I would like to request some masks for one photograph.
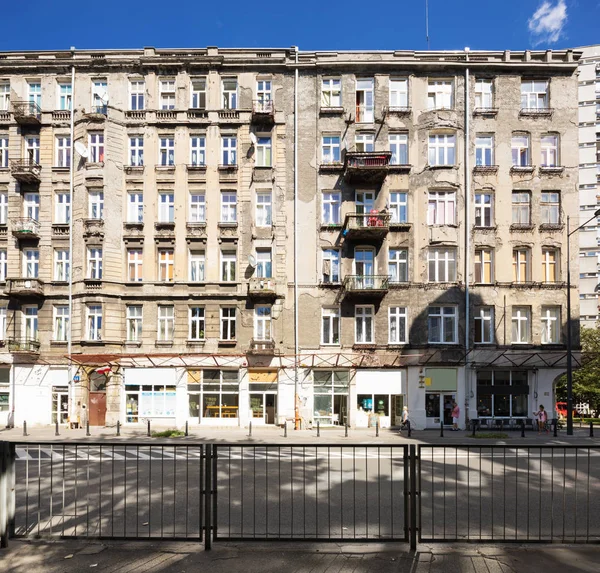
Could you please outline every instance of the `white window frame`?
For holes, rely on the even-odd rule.
[[[171,305],[159,305],[157,309],[157,341],[168,342],[173,341],[174,337],[175,323],[175,308]]]
[[[67,224],[70,222],[71,212],[71,207],[70,192],[66,191],[57,191],[54,196],[55,208],[55,224]]]
[[[166,167],[173,167],[175,164],[175,160],[174,156],[175,150],[174,143],[175,145],[175,138],[171,135],[159,137],[159,166]]]
[[[338,108],[342,106],[341,91],[341,79],[338,77],[332,77],[328,78],[322,78],[321,85],[321,108]]]
[[[513,134],[511,138],[511,158],[513,167],[531,167],[530,134]]]
[[[273,270],[272,268],[273,264],[272,249],[270,248],[256,248],[256,263],[255,276],[258,278],[264,278],[268,279],[273,277]]]
[[[9,164],[9,138],[4,136],[0,138],[0,168],[8,168]]]
[[[408,78],[397,78],[391,77],[389,81],[389,104],[390,108],[398,108],[405,109],[409,107],[409,95]]]
[[[129,80],[129,110],[136,111],[140,111],[145,109],[145,81],[141,79],[134,78]]]
[[[40,163],[40,137],[37,135],[29,135],[24,137],[25,151],[25,159],[31,163],[39,165]]]
[[[272,80],[268,79],[257,79],[256,86],[256,98],[260,105],[272,101]]]
[[[173,248],[160,248],[157,250],[158,266],[158,275],[157,280],[160,282],[173,282],[175,278],[174,269],[174,254],[175,252]]]
[[[23,249],[23,264],[24,270],[23,274],[25,278],[39,278],[39,260],[40,262],[39,254],[40,256],[39,249],[35,248],[30,249]]]
[[[511,325],[511,332],[512,336],[511,341],[512,344],[526,344],[530,343],[531,337],[531,308],[526,306],[512,306]]]
[[[511,221],[513,225],[531,225],[531,194],[527,191],[513,191],[511,195],[512,217]]]
[[[190,165],[196,167],[201,167],[206,166],[206,136],[202,135],[190,135]]]
[[[27,341],[39,341],[39,307],[36,305],[29,305],[25,306],[22,306],[23,322],[23,338]]]
[[[439,80],[428,80],[427,104],[428,110],[453,109],[454,105],[454,80],[444,79]]]
[[[428,196],[428,225],[456,225],[456,191],[429,191]]]
[[[176,82],[174,78],[163,78],[159,80],[159,94],[160,110],[174,110],[176,106]]]
[[[221,137],[221,157],[223,162],[222,165],[227,166],[233,166],[237,165],[237,136],[231,135],[225,135]]]
[[[408,133],[389,133],[389,147],[392,154],[390,161],[390,165],[408,165],[409,162],[408,157]]]
[[[475,109],[480,109],[484,110],[489,109],[493,109],[494,99],[493,80],[489,79],[477,78],[475,84]]]
[[[221,266],[220,278],[221,282],[235,282],[237,273],[237,255],[236,251],[230,250],[221,250],[220,256],[221,260]]]
[[[103,272],[103,249],[100,247],[87,247],[87,269],[86,278],[93,280],[102,280]]]
[[[545,80],[521,80],[521,109],[526,110],[546,110],[549,106],[549,81]]]
[[[227,110],[233,110],[237,109],[238,105],[238,88],[239,86],[237,77],[223,77],[221,81],[221,85],[222,101],[223,105],[222,109]],[[233,89],[229,86],[228,88],[227,84],[235,81],[235,86]]]
[[[139,135],[129,136],[129,165],[135,167],[142,167],[144,164],[144,137]]]
[[[144,210],[143,193],[140,191],[130,191],[127,195],[127,223],[143,223],[143,218]]]
[[[479,247],[475,249],[474,258],[474,283],[479,284],[492,284],[494,281],[494,250],[489,247]],[[486,280],[486,269],[489,269],[489,280]]]
[[[341,225],[341,192],[337,191],[322,191],[322,224],[327,225]]]
[[[528,248],[522,248],[514,248],[512,252],[513,262],[513,282],[518,283],[526,283],[531,281],[531,250]]]
[[[237,192],[234,190],[225,190],[221,192],[221,215],[220,222],[225,223],[237,223]]]
[[[143,282],[143,250],[138,247],[135,248],[127,249],[127,282]]]
[[[86,307],[86,321],[87,325],[86,332],[86,339],[92,341],[102,341],[102,305],[98,304],[88,304]]]
[[[494,165],[494,134],[477,134],[475,145],[476,146],[475,153],[476,166],[484,166],[488,167]]]
[[[390,223],[408,223],[408,192],[404,191],[390,191],[389,203]]]
[[[457,271],[456,248],[452,247],[443,247],[439,248],[430,248],[428,251],[428,282],[433,283],[448,283],[457,281]],[[434,272],[432,276],[432,268]]]
[[[107,83],[107,79],[92,80],[92,88],[91,90],[92,100],[91,104],[93,113],[106,113],[106,109],[108,101],[107,93],[108,93]]]
[[[560,258],[558,249],[553,247],[542,247],[542,275],[544,283],[552,284],[558,282],[560,278],[559,273],[559,262]],[[554,276],[554,280],[550,280],[553,278]]]
[[[8,261],[7,248],[0,248],[0,282],[5,282],[7,277]]]
[[[69,323],[70,319],[69,314],[69,305],[53,305],[53,341],[60,342],[67,342],[69,334]]]
[[[337,164],[341,162],[340,147],[340,136],[335,134],[325,134],[322,136],[321,147],[321,160],[323,164]]]
[[[559,154],[560,138],[558,134],[543,134],[541,137],[541,160],[540,167],[556,167],[560,166],[560,156]]]
[[[158,222],[163,223],[174,223],[175,206],[174,203],[174,192],[170,191],[160,191],[158,194],[159,205],[158,208]]]
[[[103,220],[104,200],[104,191],[101,189],[88,189],[88,219]]]
[[[5,306],[0,306],[0,340],[5,340],[6,338],[7,322],[7,307]]]
[[[373,344],[375,340],[375,334],[374,330],[375,326],[375,313],[373,305],[355,305],[354,321],[355,323],[355,344]]]
[[[355,107],[356,123],[373,123],[374,121],[375,84],[374,78],[356,78],[355,89]],[[360,92],[364,93],[363,101],[359,104],[359,94]]]
[[[141,342],[143,329],[143,305],[126,305],[126,338],[127,342]]]
[[[72,104],[72,85],[70,81],[57,81],[57,109],[63,111],[70,111]]]
[[[24,217],[38,221],[39,221],[40,207],[40,194],[37,192],[30,192],[24,194],[23,207],[24,213]]]
[[[322,250],[322,265],[321,282],[324,284],[339,284],[341,280],[340,250],[335,248]],[[330,270],[330,273],[326,273],[325,270]]]
[[[456,133],[429,133],[428,162],[429,166],[454,166],[456,163]]]
[[[226,306],[220,308],[220,341],[235,341],[237,333],[237,307]]]
[[[272,167],[272,141],[271,137],[260,136],[257,137],[256,152],[256,167]]]
[[[203,341],[206,337],[206,315],[204,306],[190,306],[188,309],[188,340],[193,341]]]
[[[561,310],[561,306],[542,306],[541,311],[541,344],[560,344]]]
[[[71,155],[71,142],[69,136],[60,135],[55,137],[56,147],[56,162],[55,166],[59,168],[66,168],[70,167]]]
[[[195,251],[189,250],[189,273],[188,280],[195,283],[198,282],[205,282],[205,270],[206,258],[205,251]]]
[[[408,316],[407,307],[394,306],[388,308],[388,344],[406,344],[408,341]]]
[[[389,283],[399,283],[408,282],[408,249],[404,248],[389,248],[388,253],[388,267]]]
[[[10,108],[10,83],[7,81],[0,81],[0,111],[8,111]]]
[[[474,201],[475,213],[475,227],[489,228],[493,226],[494,219],[493,218],[493,202],[494,198],[492,193],[482,192],[476,192]],[[489,197],[489,201],[485,200]]]
[[[375,151],[375,135],[372,133],[368,133],[360,132],[355,134],[355,150],[358,152],[371,152]]]
[[[28,101],[36,104],[41,109],[41,105],[42,89],[41,82],[36,80],[36,81],[27,82],[28,90]]]
[[[207,97],[207,77],[193,77],[190,82],[190,109],[197,109],[202,110],[206,109]]]
[[[206,196],[204,192],[198,192],[194,191],[189,194],[190,199],[189,203],[190,207],[189,216],[189,221],[193,223],[206,223]]]
[[[542,191],[540,203],[541,224],[558,225],[561,223],[561,200],[560,191]]]
[[[256,191],[256,206],[255,219],[257,227],[272,227],[272,192],[264,190],[265,191]]]
[[[267,342],[273,340],[272,325],[272,309],[271,305],[254,305],[254,329],[253,336],[254,340]]]
[[[66,282],[69,280],[70,266],[70,254],[69,249],[62,248],[60,249],[54,249],[54,281],[61,282]]]
[[[474,318],[474,344],[494,344],[494,334],[495,330],[494,325],[494,307],[490,306],[483,307],[479,307],[475,309]]]
[[[450,306],[432,305],[428,307],[428,342],[431,344],[458,344],[458,306]],[[439,333],[438,337],[434,337],[435,328],[437,328]],[[449,326],[447,320],[451,321]]]
[[[96,164],[94,163],[103,164],[104,162],[105,155],[104,142],[104,132],[100,131],[96,132],[90,132],[88,135],[89,159],[89,163]]]
[[[341,342],[341,334],[340,307],[323,307],[321,315],[321,345],[339,346]]]
[[[0,225],[5,226],[8,222],[8,191],[0,191]]]

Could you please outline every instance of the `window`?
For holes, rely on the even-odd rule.
[[[270,137],[257,137],[256,154],[256,166],[261,167],[272,167],[272,146]]]
[[[354,253],[354,261],[353,266],[356,277],[356,283],[360,289],[375,287],[373,277],[375,274],[375,256],[374,249],[370,248],[355,248]]]
[[[454,134],[429,134],[429,156],[428,160],[430,166],[453,166],[455,163],[455,140],[456,138]]]
[[[408,78],[390,78],[389,97],[389,104],[390,108],[408,108]]]
[[[513,249],[513,282],[518,283],[530,282],[530,269],[529,265],[530,259],[530,253],[529,249],[523,248]]]
[[[543,135],[541,138],[541,167],[556,167],[560,165],[559,158],[559,135]]]
[[[189,282],[203,282],[205,279],[205,255],[204,251],[190,251],[189,254]]]
[[[7,275],[7,249],[3,248],[4,249],[0,249],[0,282],[6,281]]]
[[[237,78],[223,78],[222,83],[223,109],[230,109],[232,110],[237,109]]]
[[[491,227],[493,219],[492,216],[492,194],[488,193],[475,193],[475,227]]]
[[[102,305],[87,305],[87,340],[94,341],[101,341],[102,323]]]
[[[192,78],[191,83],[191,98],[190,107],[193,109],[206,109],[206,78]]]
[[[322,223],[325,225],[337,225],[341,224],[341,192],[325,191],[322,196],[323,197],[322,210]]]
[[[436,248],[428,250],[428,278],[429,282],[456,282],[456,250],[453,248]]]
[[[321,107],[341,107],[341,80],[338,78],[325,78],[322,80],[321,101]]]
[[[404,192],[390,191],[389,207],[389,211],[392,225],[394,223],[407,223],[408,219],[407,209],[408,201],[408,193]]]
[[[429,191],[428,214],[428,225],[455,225],[455,219],[456,195],[454,191]]]
[[[10,86],[9,82],[0,82],[0,111],[8,111],[10,106]]]
[[[388,273],[390,282],[408,282],[408,249],[394,249],[390,248],[388,256]]]
[[[164,306],[158,305],[158,341],[172,341],[174,336],[174,306]]]
[[[334,307],[332,308],[322,308],[322,345],[340,345],[340,312],[339,307]]]
[[[169,136],[167,137],[160,137],[159,142],[159,166],[175,166],[174,157],[174,137]]]
[[[64,136],[56,136],[56,167],[66,168],[70,167],[71,155],[71,142],[70,137]]]
[[[364,343],[365,344],[372,344],[374,341],[374,323],[373,319],[374,315],[374,307],[370,306],[361,306],[357,305],[355,308],[355,342],[358,344]]]
[[[92,82],[92,112],[106,115],[107,113],[108,94],[107,93],[107,84],[106,80],[97,80]]]
[[[87,248],[87,279],[102,280],[102,249],[97,247]]]
[[[272,193],[269,191],[258,191],[256,195],[256,227],[270,227],[272,224]]]
[[[25,249],[23,252],[23,259],[25,270],[25,278],[38,278],[39,274],[39,249]]]
[[[8,137],[0,136],[0,168],[7,168],[9,164],[8,162],[9,156],[9,151],[8,146],[9,142]]]
[[[527,382],[528,378],[527,371],[479,370],[477,374],[477,412],[479,417],[521,417],[525,418],[530,415],[530,409],[528,403],[530,388]]]
[[[144,165],[143,159],[144,145],[143,136],[135,136],[129,138],[129,148],[130,166],[140,167]]]
[[[512,225],[522,225],[526,226],[530,225],[531,219],[531,196],[529,192],[512,192]]]
[[[236,307],[222,307],[220,310],[221,336],[221,340],[226,341],[232,341],[236,339]]]
[[[137,111],[145,109],[145,84],[144,80],[130,80],[129,84],[130,98],[130,110],[137,110]]]
[[[71,209],[70,198],[70,192],[57,192],[55,195],[55,223],[60,224],[68,224],[70,220]]]
[[[531,311],[530,307],[512,307],[512,343],[528,343],[530,340],[530,325]]]
[[[559,254],[558,250],[554,248],[542,248],[542,280],[546,283],[553,283],[559,281],[559,267],[558,269]]]
[[[104,136],[103,132],[95,132],[93,133],[89,133],[89,151],[90,163],[104,163]]]
[[[560,224],[560,193],[556,191],[542,191],[541,196],[541,224],[557,225]]]
[[[493,343],[494,339],[494,323],[493,316],[494,318],[493,307],[480,307],[475,309],[474,318],[474,343]]]
[[[189,220],[190,222],[203,223],[206,221],[206,212],[205,193],[194,192],[190,194],[190,211]]]
[[[24,217],[32,219],[39,221],[40,199],[39,193],[25,193],[23,205],[24,209]]]
[[[552,306],[543,306],[541,312],[541,323],[542,331],[541,340],[542,344],[560,344],[560,307]]]
[[[266,249],[256,249],[256,278],[272,278],[272,252],[270,248]]]
[[[7,320],[7,306],[0,306],[0,340],[4,340],[6,338]],[[6,397],[4,404],[6,404],[5,412],[7,408],[7,403],[8,397]],[[2,402],[0,398],[0,410],[2,410]]]
[[[271,80],[257,80],[257,84],[256,93],[257,99],[260,104],[264,104],[272,100],[272,84]],[[260,108],[266,111],[265,107]]]
[[[158,218],[159,222],[164,223],[174,223],[174,193],[170,192],[159,192],[159,201]]]
[[[529,135],[513,135],[511,141],[512,167],[530,167]]]
[[[142,192],[137,191],[128,193],[127,218],[127,222],[132,223],[139,223],[143,222],[143,196]]]
[[[90,189],[88,192],[88,215],[90,219],[103,219],[104,198],[104,194],[102,190]]]
[[[24,316],[24,337],[26,341],[39,341],[38,320],[38,306],[23,306],[22,309]]]
[[[39,136],[25,136],[25,145],[26,159],[31,163],[36,164],[40,164],[40,140]]]
[[[233,223],[237,222],[237,193],[234,191],[221,191],[221,222],[226,223]]]
[[[443,343],[454,344],[458,342],[458,332],[457,307],[453,306],[430,306],[428,310],[428,341],[431,343]]]
[[[370,78],[365,79],[356,79],[356,123],[373,123],[374,119],[374,79]]]
[[[42,92],[41,87],[41,83],[37,82],[28,82],[28,101],[35,104],[41,108],[41,94]]]
[[[57,86],[58,104],[57,110],[71,110],[72,98],[72,87],[71,83],[63,82],[58,82]],[[1,85],[0,88],[1,91]]]
[[[428,109],[453,109],[453,80],[430,80],[428,84]]]
[[[489,109],[493,108],[493,84],[492,80],[484,79],[477,79],[475,85],[475,108],[484,109]]]
[[[68,340],[69,328],[69,305],[58,305],[53,308],[54,319],[53,340],[60,342],[65,342]]]
[[[391,164],[396,165],[408,165],[408,135],[405,133],[397,133],[395,134],[390,134],[389,137],[390,152],[392,153],[391,160]]]
[[[476,166],[490,166],[494,165],[494,135],[478,135],[476,138]]]
[[[174,278],[174,249],[158,249],[158,281],[163,282],[172,282]]]
[[[222,157],[223,165],[227,166],[230,165],[232,166],[237,164],[237,138],[234,136],[223,136],[221,139]]]
[[[7,226],[8,216],[8,193],[4,191],[5,192],[0,192],[0,225]]]
[[[231,282],[236,280],[236,251],[221,251],[221,280],[225,282]]]
[[[325,164],[340,163],[340,137],[336,135],[324,135],[322,138],[322,163]]]
[[[543,110],[548,108],[548,81],[532,80],[523,80],[521,84],[521,108],[525,110]]]
[[[389,344],[402,344],[406,343],[408,339],[407,332],[407,307],[390,307],[388,312],[389,326],[389,336],[388,340]]]
[[[355,148],[357,152],[374,152],[374,134],[370,133],[357,133],[355,137]]]
[[[60,282],[65,282],[69,280],[70,266],[70,254],[68,249],[54,249],[54,280]]]
[[[475,249],[475,256],[474,266],[475,272],[475,283],[484,284],[489,284],[493,282],[493,253],[492,249]]]
[[[126,319],[127,341],[130,342],[137,342],[141,341],[142,331],[143,309],[142,305],[128,305],[126,308]]]
[[[159,90],[160,110],[170,110],[175,109],[176,94],[175,85],[175,79],[164,79],[159,81]]]
[[[130,282],[139,282],[143,281],[143,253],[142,249],[128,249],[127,254],[128,275],[127,280]]]
[[[340,283],[340,253],[338,249],[324,249],[322,252],[322,282],[326,284],[333,283]]]
[[[204,307],[199,306],[189,307],[189,326],[188,339],[196,341],[205,340],[205,311]]]
[[[190,136],[190,165],[198,167],[206,165],[206,138],[203,136]]]
[[[268,341],[272,340],[271,323],[271,306],[255,306],[254,311],[254,339],[260,341]]]

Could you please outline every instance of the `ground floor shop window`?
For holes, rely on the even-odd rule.
[[[63,424],[68,422],[69,413],[68,410],[68,386],[52,386],[52,423],[57,423]]]
[[[249,371],[249,408],[253,419],[259,421],[263,421],[267,424],[276,424],[277,395],[277,384],[278,374],[276,369],[269,371]]]
[[[0,412],[9,412],[9,385],[7,384],[0,383]]]
[[[345,424],[347,415],[347,402],[349,379],[349,375],[348,371],[313,371],[314,395],[314,418],[313,422],[326,425]]]
[[[515,370],[479,370],[477,374],[477,409],[478,417],[498,417],[502,418],[527,417],[529,410],[528,405],[529,391],[527,371]]]
[[[156,384],[146,385],[130,385],[129,383],[126,387],[126,420],[130,423],[136,423],[142,420],[139,418],[160,418],[175,417],[176,409],[176,390],[175,386],[168,386]]]
[[[237,418],[239,414],[239,383],[237,370],[207,370],[188,371],[188,413],[191,418]]]

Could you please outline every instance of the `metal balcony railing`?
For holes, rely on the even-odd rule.
[[[35,219],[26,217],[22,217],[18,218],[11,219],[12,229],[13,235],[17,236],[26,237],[39,237],[40,223]]]
[[[253,114],[274,114],[274,105],[272,100],[253,100]]]
[[[373,212],[369,213],[354,213],[346,215],[345,229],[350,231],[353,230],[372,230],[377,231],[389,229],[389,226],[391,217],[390,213]]]
[[[370,152],[346,152],[344,160],[345,178],[349,181],[362,181],[381,182],[386,177],[392,156],[391,152],[368,151]]]
[[[12,103],[13,117],[17,123],[39,123],[41,119],[41,108],[34,102],[20,102],[16,101]]]
[[[12,176],[19,181],[26,183],[35,183],[40,181],[41,173],[41,165],[32,158],[25,158],[21,159],[15,159],[10,162]]]
[[[374,292],[386,292],[389,288],[389,275],[350,275],[345,277],[343,285],[344,290],[349,293],[356,292],[363,292],[367,291]]]
[[[26,338],[10,338],[7,340],[9,352],[39,353],[40,347],[40,343],[38,340]]]
[[[248,288],[248,294],[254,296],[276,296],[277,285],[276,280],[272,278],[253,277],[249,279]]]

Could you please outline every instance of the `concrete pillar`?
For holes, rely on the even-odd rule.
[[[123,422],[121,414],[121,397],[123,386],[123,377],[121,374],[111,373],[108,377],[106,388],[106,426],[111,426],[116,425],[117,421]]]

